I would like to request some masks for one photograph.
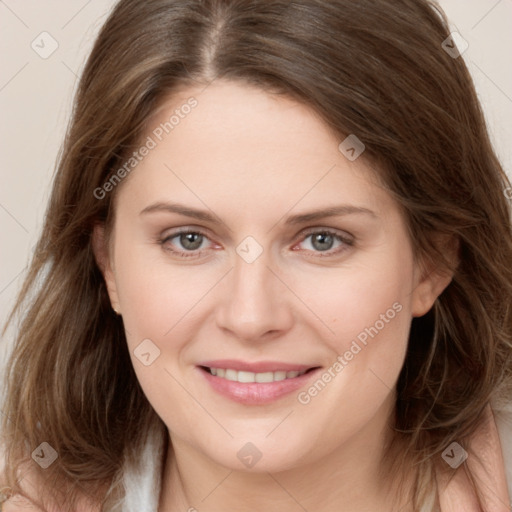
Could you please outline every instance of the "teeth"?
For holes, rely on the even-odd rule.
[[[266,383],[273,382],[274,380],[274,376],[273,372],[267,372],[263,373],[259,373],[255,374],[255,382],[262,383]]]
[[[236,381],[242,383],[268,383],[297,377],[303,375],[307,371],[281,371],[257,373],[245,371],[238,371],[233,369],[209,368],[210,372],[212,375],[232,381]]]
[[[274,381],[286,380],[287,376],[285,371],[278,371],[274,372]]]
[[[238,371],[230,369],[226,369],[225,372],[225,379],[233,381],[239,380],[237,378]]]
[[[240,382],[246,383],[255,382],[255,380],[256,374],[251,372],[243,371],[238,371],[237,377],[236,381],[237,380]]]

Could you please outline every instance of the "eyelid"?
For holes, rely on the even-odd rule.
[[[300,232],[297,236],[304,237],[316,233],[327,233],[332,234],[337,236],[341,239],[345,241],[354,241],[354,236],[349,233],[345,231],[334,228],[318,226],[316,227],[307,228]]]
[[[205,229],[193,226],[182,226],[180,227],[165,229],[160,237],[163,241],[164,240],[176,237],[178,235],[186,233],[195,233],[200,234],[209,238],[209,236]]]

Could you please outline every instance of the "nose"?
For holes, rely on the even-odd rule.
[[[292,327],[293,321],[292,305],[290,301],[290,294],[283,282],[276,276],[277,272],[269,266],[270,262],[264,250],[262,255],[250,264],[241,257],[236,256],[234,267],[219,290],[220,297],[216,311],[216,319],[218,327],[239,340],[253,343],[273,339],[282,335]]]

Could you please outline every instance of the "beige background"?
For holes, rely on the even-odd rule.
[[[0,324],[4,322],[21,282],[41,225],[55,161],[65,129],[76,81],[97,32],[115,2],[106,0],[72,1],[57,0],[31,1],[0,0],[0,33],[2,52],[2,65],[0,71],[0,107],[2,114],[0,122],[0,178]],[[454,30],[459,32],[470,45],[463,55],[471,71],[487,117],[492,137],[500,157],[508,172],[512,177],[512,70],[509,59],[512,47],[512,0],[441,0],[440,4],[448,14]],[[38,52],[50,51],[52,43],[59,47],[45,60],[30,45],[39,45]],[[44,31],[52,36],[39,36]],[[5,354],[5,342],[0,353]]]

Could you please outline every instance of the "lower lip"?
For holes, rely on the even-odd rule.
[[[295,378],[288,378],[284,380],[266,383],[241,383],[237,381],[232,381],[212,375],[212,374],[198,367],[199,371],[216,392],[236,402],[248,405],[255,405],[271,403],[286,395],[290,394],[304,386],[305,384],[320,368],[315,369]]]

